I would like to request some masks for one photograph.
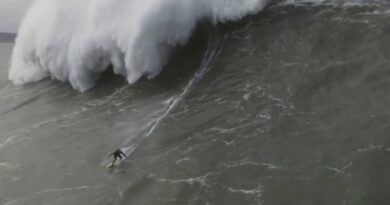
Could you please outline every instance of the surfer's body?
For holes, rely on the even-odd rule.
[[[121,157],[128,157],[119,149],[116,150],[112,153],[111,152],[110,156],[113,155],[114,159],[114,162],[113,160],[112,164],[116,164],[115,163],[118,159],[122,160],[123,158]]]

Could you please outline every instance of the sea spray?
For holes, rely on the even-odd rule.
[[[8,78],[18,85],[37,81],[50,76],[54,79],[65,82],[69,81],[74,88],[80,91],[85,91],[93,87],[101,73],[111,65],[115,73],[124,76],[129,83],[133,83],[143,76],[150,78],[156,77],[167,62],[170,53],[175,46],[186,44],[197,24],[201,20],[208,20],[214,23],[237,20],[247,15],[257,13],[266,6],[268,0],[145,0],[141,1],[133,0],[38,0],[30,9],[25,16],[20,28],[13,54]]]

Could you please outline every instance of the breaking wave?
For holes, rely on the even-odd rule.
[[[175,46],[185,45],[199,21],[204,20],[214,23],[237,20],[249,14],[257,13],[265,7],[269,0],[125,0],[38,0],[27,13],[21,25],[14,49],[8,78],[18,85],[38,81],[49,76],[60,81],[69,81],[74,88],[80,91],[85,91],[93,87],[101,73],[111,66],[114,72],[125,77],[129,83],[134,83],[143,75],[150,79],[156,76],[167,63],[170,53]]]

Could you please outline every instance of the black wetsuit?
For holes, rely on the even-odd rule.
[[[116,149],[113,153],[109,154],[114,156],[114,161],[111,163],[115,163],[119,157],[120,160],[122,160],[122,156],[125,157],[127,156],[119,149],[117,149],[117,151]]]

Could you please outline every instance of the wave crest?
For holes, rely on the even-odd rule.
[[[9,72],[9,78],[16,84],[23,84],[40,80],[48,76],[61,81],[69,81],[74,88],[80,91],[84,91],[93,87],[101,72],[111,65],[115,73],[126,77],[128,83],[133,83],[143,76],[150,78],[155,77],[167,62],[170,52],[176,45],[185,45],[199,20],[206,19],[215,23],[230,20],[237,20],[248,14],[256,13],[265,7],[268,0],[145,0],[82,0],[39,0],[28,11],[21,25],[14,49]]]

